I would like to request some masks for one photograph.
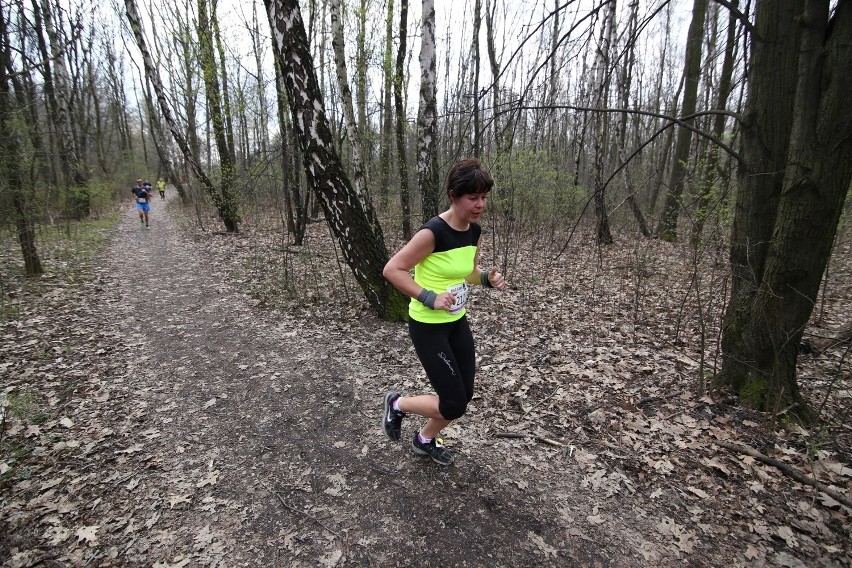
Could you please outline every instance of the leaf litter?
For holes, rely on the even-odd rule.
[[[120,223],[115,242],[90,259],[59,260],[68,251],[49,251],[52,274],[4,293],[18,312],[0,327],[0,384],[2,388],[2,535],[0,554],[4,566],[28,566],[48,560],[74,565],[224,566],[260,558],[309,567],[404,562],[409,526],[443,535],[448,550],[419,558],[449,564],[546,564],[569,561],[625,566],[660,565],[850,565],[851,511],[843,504],[750,455],[726,450],[717,441],[735,443],[794,467],[848,499],[852,490],[849,365],[841,347],[799,357],[802,390],[815,407],[823,402],[824,425],[806,431],[743,408],[725,393],[697,394],[700,329],[690,298],[687,256],[663,243],[648,242],[642,281],[630,241],[599,253],[574,242],[556,262],[532,248],[507,273],[507,293],[474,293],[469,311],[478,349],[478,390],[466,416],[444,432],[462,458],[449,475],[380,440],[375,413],[383,391],[396,386],[409,393],[426,391],[427,380],[400,325],[379,322],[364,303],[353,280],[336,265],[326,230],[311,224],[307,247],[282,249],[279,232],[264,219],[249,219],[242,237],[200,232],[176,207],[169,210],[182,229],[163,223],[174,254],[199,255],[216,288],[196,272],[178,276],[199,292],[171,299],[194,315],[163,313],[141,317],[130,309],[135,266],[124,255],[131,227]],[[835,329],[852,294],[850,278],[830,288],[821,325]],[[166,263],[153,246],[147,257],[150,295],[170,295],[157,282],[177,284],[155,266]],[[361,428],[321,435],[307,428],[319,409],[333,409],[332,423]],[[466,509],[429,509],[432,485],[458,495]],[[374,511],[371,492],[406,510],[405,519]],[[259,335],[235,346],[222,341],[236,325]],[[835,274],[849,273],[849,242],[840,242]],[[452,541],[448,531],[464,526],[468,544]],[[233,321],[212,318],[223,303]],[[284,395],[305,406],[273,404]],[[4,247],[4,267],[16,261]],[[287,345],[277,352],[264,339]],[[168,342],[186,347],[170,354]]]

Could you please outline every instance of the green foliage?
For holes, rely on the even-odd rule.
[[[82,221],[69,221],[61,225],[42,225],[38,227],[38,236],[39,250],[56,251],[49,256],[63,259],[66,265],[75,263],[81,260],[90,258],[109,243],[113,227],[117,224],[120,218],[119,214],[113,211],[99,218],[89,218]],[[77,275],[69,271],[66,275],[71,281],[76,281]]]
[[[94,217],[98,217],[108,210],[114,202],[115,198],[114,193],[115,184],[100,180],[90,182],[87,186],[88,194],[90,201],[91,209]]]
[[[73,243],[78,253],[86,258],[90,257],[108,243],[111,237],[111,231],[120,220],[119,213],[112,212],[98,219],[89,219],[75,224],[75,229]]]
[[[98,219],[90,219],[79,222],[67,221],[62,224],[47,225],[43,224],[36,226],[37,246],[46,270],[50,273],[69,284],[76,284],[89,277],[79,269],[80,263],[92,257],[109,244],[114,227],[119,219],[119,214],[113,212]],[[13,231],[0,232],[0,322],[18,317],[28,298],[35,297],[41,293],[43,285],[39,279],[30,279],[25,276],[20,248]]]
[[[553,160],[547,153],[530,149],[514,150],[511,155],[499,154],[484,160],[490,166],[496,181],[495,189],[489,199],[489,209],[506,215],[527,217],[533,222],[549,219],[563,220],[578,217],[590,196],[585,188],[573,184],[568,175],[563,175],[553,166]]]
[[[702,221],[713,216],[722,227],[730,227],[732,215],[732,202],[729,191],[723,185],[723,180],[718,177],[711,180],[700,180],[689,184],[693,194],[694,204],[693,217]]]
[[[47,419],[47,415],[43,411],[33,395],[27,391],[20,393],[13,391],[7,395],[6,403],[7,411],[9,414],[18,418],[24,422],[32,424],[42,424]]]

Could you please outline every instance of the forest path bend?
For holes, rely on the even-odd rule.
[[[581,530],[567,526],[574,518],[565,507],[574,500],[574,481],[565,478],[554,485],[530,487],[530,456],[513,465],[482,441],[468,440],[466,458],[445,469],[385,440],[378,429],[381,396],[386,386],[362,366],[371,356],[360,352],[355,337],[300,320],[290,315],[258,309],[206,260],[203,243],[194,243],[178,229],[164,201],[153,201],[150,230],[141,227],[135,214],[123,217],[109,253],[110,271],[115,279],[115,317],[131,348],[127,381],[138,408],[128,416],[128,437],[136,439],[127,466],[145,469],[133,489],[117,499],[136,500],[134,522],[150,529],[125,550],[129,563],[190,561],[199,565],[246,566],[412,566],[534,566],[567,561],[584,565],[634,565],[635,557],[608,558],[601,545],[608,542],[618,551],[624,538],[643,540],[633,531],[596,543]],[[592,507],[576,496],[584,516]],[[407,341],[403,326],[389,328]]]

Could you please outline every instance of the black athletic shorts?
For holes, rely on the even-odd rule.
[[[475,365],[475,351],[473,337],[466,316],[458,320],[447,323],[424,323],[409,319],[409,333],[420,361],[439,399],[439,410],[444,419],[451,420],[459,418],[464,414],[468,403],[473,397]]]

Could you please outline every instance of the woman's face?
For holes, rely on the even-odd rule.
[[[473,193],[452,198],[452,204],[461,218],[469,222],[477,222],[485,208],[488,193]]]

